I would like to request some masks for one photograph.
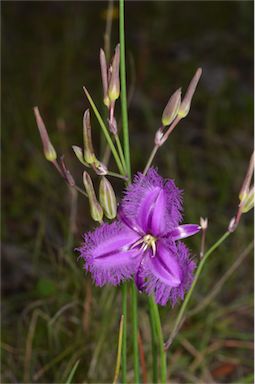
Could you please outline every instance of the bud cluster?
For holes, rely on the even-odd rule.
[[[98,202],[91,177],[89,175],[85,170],[83,176],[83,181],[86,192],[88,196],[91,216],[93,220],[97,221],[101,223],[104,215],[109,219],[113,219],[116,217],[117,209],[116,197],[113,189],[109,181],[103,176],[100,182],[99,189],[99,199],[100,203]]]
[[[83,193],[88,197],[90,208],[91,217],[96,221],[101,223],[104,215],[109,219],[114,219],[116,216],[117,208],[116,197],[113,189],[109,181],[103,175],[107,175],[107,167],[96,158],[92,142],[90,118],[89,110],[86,110],[83,117],[83,128],[84,150],[80,147],[75,145],[72,147],[75,154],[81,163],[87,167],[92,167],[97,174],[103,176],[101,179],[99,189],[99,197],[100,203],[98,202],[91,177],[89,175],[85,170],[83,173],[83,182],[86,193],[77,187],[74,179],[64,160],[64,156],[62,155],[59,162],[57,160],[57,153],[53,145],[50,140],[47,130],[39,111],[38,107],[34,107],[34,112],[37,124],[42,141],[45,158],[52,163],[63,178],[70,187],[73,187]]]
[[[158,130],[155,135],[154,143],[158,147],[162,145],[168,138],[170,134],[181,119],[187,116],[189,112],[191,104],[192,99],[198,83],[202,73],[202,69],[198,68],[196,72],[189,85],[183,100],[181,98],[181,88],[177,89],[170,98],[163,112],[161,120],[162,126]],[[164,133],[164,131],[167,127],[167,129]]]
[[[120,45],[118,44],[115,49],[115,52],[111,63],[109,67],[107,66],[106,57],[103,49],[100,50],[100,63],[102,80],[103,88],[104,100],[103,98],[104,103],[108,109],[109,116],[108,119],[109,130],[113,135],[117,135],[117,123],[115,117],[114,118],[115,101],[119,98],[120,92],[119,68],[120,62]]]

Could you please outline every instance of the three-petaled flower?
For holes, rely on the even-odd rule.
[[[192,273],[195,267],[195,263],[191,261],[187,247],[179,240],[195,234],[200,231],[200,226],[193,224],[180,225],[182,218],[181,212],[182,206],[181,191],[177,188],[172,180],[164,180],[152,167],[145,176],[139,173],[135,176],[133,183],[128,186],[118,212],[118,219],[110,224],[104,223],[94,231],[84,235],[84,242],[79,249],[81,257],[85,260],[85,269],[91,272],[97,286],[102,286],[106,284],[118,285],[121,281],[134,277],[138,289],[154,296],[157,303],[164,305],[169,301],[174,305],[178,298],[183,299],[185,291],[189,288],[192,281]]]

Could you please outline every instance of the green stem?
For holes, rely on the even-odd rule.
[[[154,298],[151,296],[149,296],[149,301],[150,309],[155,326],[157,335],[157,338],[159,342],[160,362],[161,384],[165,384],[167,381],[167,375],[166,358],[166,354],[164,348],[164,343],[163,336],[160,319],[157,303],[156,305]]]
[[[152,358],[153,377],[153,381],[152,379],[153,384],[157,384],[158,380],[158,347],[157,336],[155,320],[153,314],[153,310],[149,299],[149,307],[151,334],[151,338]]]
[[[130,183],[131,181],[131,172],[130,155],[129,140],[128,119],[127,106],[126,83],[125,53],[125,38],[124,15],[124,0],[119,0],[119,23],[120,45],[120,65],[121,99],[121,112],[122,118],[123,140],[124,151],[127,174]],[[137,307],[137,292],[134,285],[132,287],[131,295],[132,305],[132,314],[133,336],[134,359],[135,377],[139,379],[139,365],[138,342],[138,330]],[[124,355],[126,352],[123,347],[123,353],[122,357],[125,361]],[[123,344],[124,346],[125,336],[123,333]],[[123,371],[126,369],[126,365],[122,366]],[[124,377],[126,377],[126,373],[123,372]],[[124,295],[123,300],[124,302]]]
[[[122,147],[118,134],[115,136],[115,140],[117,145],[118,150],[122,163],[124,169],[126,169],[126,163]]]
[[[85,93],[92,108],[101,127],[106,139],[109,146],[115,159],[117,165],[119,169],[120,173],[124,174],[125,173],[119,156],[117,151],[114,145],[110,135],[106,126],[94,102],[89,93],[85,87],[83,87]]]
[[[157,145],[155,145],[152,151],[145,167],[144,172],[143,170],[143,175],[146,175],[147,172],[150,167],[153,160],[159,148],[159,146]]]
[[[126,77],[125,58],[125,37],[124,14],[124,0],[119,0],[119,23],[120,45],[120,69],[121,91],[121,105],[122,123],[123,135],[124,151],[126,163],[127,168],[128,176],[131,177],[130,152],[129,145],[128,117],[127,108],[126,81]]]
[[[127,382],[126,377],[126,334],[127,314],[127,285],[125,282],[122,286],[122,308],[123,322],[122,341],[122,357],[121,361],[122,375],[122,383],[124,384]]]
[[[165,344],[165,349],[168,349],[172,343],[179,329],[182,322],[185,311],[186,310],[193,292],[198,280],[204,266],[208,258],[222,243],[230,234],[227,230],[224,234],[205,254],[200,263],[197,269],[192,285],[185,298],[179,312],[170,336]]]
[[[139,359],[138,338],[138,326],[137,305],[137,294],[136,287],[134,282],[133,280],[131,284],[132,304],[132,314],[131,312],[132,318],[133,337],[133,341],[134,367],[134,377],[135,381],[134,381],[136,384],[139,383]]]

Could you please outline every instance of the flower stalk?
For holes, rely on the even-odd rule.
[[[202,271],[205,264],[211,254],[227,239],[231,232],[227,231],[220,238],[217,242],[212,245],[201,260],[195,274],[193,282],[190,289],[187,294],[182,304],[179,312],[175,322],[171,333],[168,339],[165,344],[165,350],[167,350],[171,345],[174,339],[182,324],[184,318],[184,314],[187,308],[193,293],[194,289],[195,288]]]

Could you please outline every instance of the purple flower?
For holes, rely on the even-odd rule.
[[[107,283],[117,285],[122,281],[134,277],[138,290],[154,296],[157,303],[164,305],[169,301],[174,305],[179,297],[183,299],[185,291],[189,288],[192,281],[192,274],[195,264],[189,257],[189,252],[185,245],[179,240],[195,234],[200,230],[200,226],[192,224],[180,225],[182,218],[181,212],[182,206],[181,191],[177,188],[172,180],[165,180],[158,174],[156,170],[151,168],[145,176],[139,173],[135,176],[134,181],[127,189],[118,212],[118,219],[111,224],[103,224],[93,232],[85,234],[83,244],[79,250],[82,257],[85,261],[85,269],[91,272],[97,286],[102,286]]]

